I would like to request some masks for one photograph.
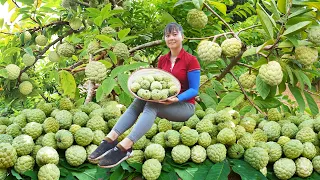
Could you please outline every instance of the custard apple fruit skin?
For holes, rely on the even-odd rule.
[[[208,120],[202,120],[196,124],[196,129],[198,133],[207,132],[209,133],[210,132],[213,130],[213,125],[212,121]]]
[[[87,49],[88,53],[93,54],[98,50],[99,50],[100,45],[99,42],[98,43],[95,39],[94,41],[91,41],[88,45]]]
[[[38,174],[38,180],[59,180],[60,176],[60,171],[58,167],[54,164],[47,164],[41,167],[40,168]]]
[[[46,115],[42,110],[38,109],[31,109],[27,115],[26,115],[28,123],[29,122],[36,122],[41,124],[45,121],[46,117]]]
[[[202,61],[206,61],[208,62],[212,61],[216,61],[220,58],[222,51],[221,47],[216,43],[206,40],[202,40],[198,45],[197,49],[197,53]]]
[[[107,27],[103,27],[101,30],[101,34],[109,35],[112,34],[116,33],[116,32],[112,27],[106,26]]]
[[[36,44],[40,46],[45,46],[46,45],[48,41],[47,37],[46,37],[43,35],[38,35],[35,39]]]
[[[244,149],[241,145],[237,144],[234,144],[228,148],[227,153],[230,158],[238,159],[242,157],[244,154]]]
[[[59,162],[59,157],[58,153],[54,148],[45,146],[46,147],[42,147],[37,153],[36,158],[36,162],[39,167],[40,167],[46,164],[56,164],[56,166]]]
[[[84,112],[76,112],[73,116],[73,124],[76,124],[80,126],[84,126],[86,125],[88,120],[89,120],[89,116]]]
[[[291,138],[294,138],[296,135],[299,129],[298,128],[294,123],[287,123],[283,125],[281,129],[281,135]]]
[[[267,144],[269,148],[269,153],[268,151],[269,157],[269,162],[274,162],[281,158],[282,154],[282,147],[278,144],[275,142],[268,142],[265,144]]]
[[[297,61],[306,66],[312,65],[316,60],[317,62],[318,57],[318,53],[317,49],[308,47],[306,46],[300,46],[295,49],[295,56]]]
[[[11,137],[16,137],[20,135],[21,135],[21,129],[19,125],[14,123],[10,125],[6,128],[6,134],[13,136]]]
[[[107,71],[107,70],[104,64],[98,61],[92,61],[86,66],[85,70],[85,74],[88,79],[97,82],[99,82],[105,79]]]
[[[267,64],[265,64],[261,66],[259,70],[259,74],[258,74],[262,81],[271,86],[279,85],[282,81],[283,77],[283,73],[281,67],[279,63],[275,61],[271,61]]]
[[[50,51],[48,57],[51,62],[57,62],[61,59],[60,58],[59,54],[55,51]]]
[[[165,131],[170,130],[172,129],[172,125],[171,122],[166,119],[160,119],[157,126],[158,126],[158,131],[161,132],[167,132]]]
[[[48,133],[43,136],[41,145],[43,146],[47,146],[51,147],[55,149],[57,148],[57,143],[55,137],[55,133],[49,132],[51,133]]]
[[[267,123],[263,126],[263,130],[267,135],[269,141],[275,141],[280,137],[281,131],[281,127],[278,123],[273,121],[268,121],[270,122],[265,122]]]
[[[314,142],[316,137],[316,133],[314,132],[312,128],[308,127],[305,127],[301,129],[297,132],[296,137],[296,139],[303,143],[308,142]]]
[[[268,110],[268,120],[273,121],[280,121],[282,117],[281,113],[279,112],[277,108],[272,108]]]
[[[283,147],[284,144],[290,141],[290,138],[286,136],[280,136],[277,142],[277,143]]]
[[[23,33],[24,35],[24,43],[25,43],[31,40],[32,36],[30,33],[31,32],[26,31]],[[21,35],[22,35],[23,34],[21,34]]]
[[[206,157],[206,149],[203,147],[199,145],[196,145],[192,147],[191,150],[191,160],[196,163],[201,163],[205,161]]]
[[[218,143],[216,144],[215,144],[208,146],[206,150],[208,158],[213,162],[216,163],[221,162],[225,159],[227,154],[227,150],[225,146],[222,144]]]
[[[23,63],[27,66],[31,66],[35,61],[35,57],[32,55],[30,55],[26,53],[26,54],[23,55],[22,59]]]
[[[285,143],[283,147],[283,151],[284,155],[288,158],[293,159],[297,158],[302,154],[304,146],[303,145],[299,140],[293,139],[289,141],[290,142]]]
[[[191,153],[191,151],[189,147],[185,145],[179,144],[181,145],[178,145],[174,147],[173,147],[171,152],[172,158],[176,163],[181,164],[186,162],[190,159]]]
[[[7,78],[10,80],[14,80],[18,78],[20,74],[20,68],[16,65],[14,64],[10,64],[6,66],[5,69],[7,70],[8,76]]]
[[[149,159],[145,161],[142,166],[142,174],[146,180],[156,180],[160,176],[162,167],[161,163],[158,160],[154,159]]]
[[[311,27],[308,32],[308,40],[317,45],[319,45],[320,43],[320,27],[318,26],[313,26],[315,27]]]
[[[117,43],[113,49],[114,54],[120,59],[126,59],[128,58],[130,53],[129,52],[127,45],[126,45],[123,43]]]
[[[69,23],[70,27],[74,30],[78,30],[82,25],[82,23],[81,19],[77,18],[72,19]]]
[[[21,94],[26,95],[30,94],[32,92],[33,88],[32,82],[31,84],[29,81],[23,81],[19,86],[19,90]]]
[[[258,170],[259,170],[267,166],[269,159],[268,153],[265,149],[258,147],[253,147],[246,150],[244,156],[244,160],[250,164],[253,167]]]
[[[84,127],[86,128],[82,128],[77,131],[76,132],[74,136],[74,138],[77,144],[81,146],[86,146],[90,144],[92,142],[94,134],[92,130],[90,128]]]
[[[199,134],[198,143],[199,145],[205,148],[207,148],[211,143],[212,138],[211,138],[210,134],[206,132],[203,132]]]
[[[74,140],[72,133],[66,130],[60,130],[55,134],[55,138],[57,143],[57,147],[60,149],[66,149],[68,148],[73,144]]]
[[[47,133],[51,132],[56,133],[59,129],[60,125],[59,127],[59,123],[55,118],[51,117],[48,117],[48,119],[47,117],[43,123],[43,130]]]
[[[65,152],[65,156],[68,163],[72,166],[78,166],[84,163],[87,157],[86,151],[84,147],[77,145],[72,145],[72,146],[68,148]]]
[[[144,158],[144,152],[141,150],[133,150],[132,153],[133,151],[133,156],[132,156],[126,160],[128,164],[138,163],[143,164]]]
[[[318,155],[316,156],[312,159],[312,163],[313,167],[316,172],[320,173],[320,156]]]
[[[102,132],[105,128],[104,126],[105,122],[103,118],[99,116],[93,116],[92,118],[87,121],[86,127],[90,128],[93,131],[98,130],[102,130]]]
[[[179,144],[180,142],[180,133],[178,131],[174,130],[168,130],[165,132],[165,136],[164,137],[166,141],[166,146],[169,147],[173,147]]]
[[[17,160],[17,153],[15,149],[11,144],[7,143],[0,143],[0,169],[6,169],[12,167],[13,167]]]
[[[21,75],[20,80],[23,81],[29,80],[29,77],[27,73],[23,72]]]
[[[145,135],[146,137],[150,139],[155,135],[157,134],[158,130],[157,124],[153,123],[152,127],[149,129]]]
[[[300,177],[304,178],[309,176],[311,175],[313,171],[313,167],[312,162],[308,159],[304,157],[299,157],[299,158],[295,160],[296,168],[296,174]]]
[[[145,149],[144,153],[145,159],[156,159],[160,162],[162,162],[165,156],[165,150],[161,145],[157,144],[152,144],[148,145]]]
[[[13,140],[12,145],[16,150],[18,156],[22,156],[27,155],[31,153],[35,144],[31,136],[23,134],[23,135],[18,136]]]
[[[239,40],[235,38],[230,38],[225,40],[221,43],[222,53],[228,57],[233,57],[239,54],[241,50],[242,45],[240,40]]]
[[[31,123],[27,123],[27,125],[22,129],[24,134],[26,134],[30,136],[35,140],[36,139],[42,134],[43,130],[42,124],[35,122],[29,122]]]
[[[139,89],[137,93],[138,96],[142,98],[147,100],[151,98],[151,92],[149,90],[143,89]]]
[[[239,77],[239,80],[242,85],[245,89],[249,89],[253,88],[254,84],[255,86],[256,80],[256,75],[252,74],[253,73],[249,74],[249,72],[247,72],[243,74]]]
[[[229,128],[225,128],[223,129],[218,133],[217,138],[218,142],[219,142],[225,145],[231,145],[236,143],[236,136],[234,132],[234,131]]]
[[[237,141],[237,144],[241,145],[241,147],[242,145],[244,149],[248,149],[254,146],[255,145],[255,141],[252,135],[253,134],[251,134],[247,132]]]
[[[268,137],[267,136],[265,132],[264,134],[264,131],[260,129],[255,129],[253,133],[252,134],[253,137],[256,142],[260,141],[263,142],[267,142]]]
[[[187,17],[187,21],[190,26],[194,28],[201,29],[205,27],[208,21],[208,18],[204,12],[200,10],[196,9],[192,9],[188,11]]]
[[[310,142],[305,142],[304,144],[303,142],[304,150],[303,148],[302,156],[307,158],[311,160],[316,156],[317,151],[315,145]]]
[[[279,179],[284,180],[290,179],[295,173],[296,171],[296,167],[295,162],[291,159],[285,158],[281,158],[275,162],[273,166],[273,171],[274,169],[275,174]]]
[[[60,130],[61,129],[69,129],[72,123],[73,116],[72,115],[69,111],[65,110],[60,110],[62,111],[57,112],[55,118],[55,119],[59,121]]]
[[[76,50],[75,50],[74,46],[68,43],[64,43],[60,44],[57,48],[57,52],[59,56],[68,57],[72,57],[72,55],[74,55]]]
[[[197,143],[199,136],[198,132],[197,131],[193,129],[188,129],[190,130],[186,130],[182,132],[180,136],[181,140],[181,142],[185,145],[189,146],[193,146],[196,142]]]
[[[131,84],[130,87],[131,91],[136,93],[141,87],[139,83],[135,82]]]
[[[7,169],[0,169],[0,180],[5,180],[7,176],[8,172],[7,174]]]
[[[24,155],[26,156],[22,156],[18,158],[16,164],[15,162],[14,168],[19,174],[23,174],[25,172],[29,170],[33,170],[33,169],[35,162],[34,158],[29,155]]]

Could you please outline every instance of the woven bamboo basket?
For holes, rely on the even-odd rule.
[[[133,96],[139,99],[146,101],[153,102],[157,102],[166,101],[168,98],[177,96],[179,93],[181,89],[181,85],[179,80],[174,76],[170,73],[161,69],[155,68],[145,68],[137,70],[130,75],[127,83],[128,89]],[[131,91],[130,86],[131,88],[131,85],[137,77],[145,76],[147,75],[163,75],[171,77],[172,82],[175,84],[178,89],[177,93],[175,95],[171,96],[166,99],[158,100],[144,99],[140,97],[135,93]]]

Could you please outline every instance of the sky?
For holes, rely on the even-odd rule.
[[[6,5],[0,5],[0,18],[4,18],[6,23],[7,22],[8,22],[10,17],[11,13],[9,13],[10,15],[8,15],[8,8],[8,4],[4,4]]]

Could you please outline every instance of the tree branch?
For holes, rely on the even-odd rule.
[[[250,29],[254,29],[253,28],[261,26],[262,25],[252,25],[254,26],[250,26],[246,28],[239,30],[239,32],[235,33],[238,35],[242,32]]]
[[[51,26],[58,25],[62,25],[69,24],[69,22],[65,21],[55,21],[57,22],[53,22],[48,24],[41,27],[39,27],[41,26],[30,29],[26,30],[29,31],[34,32],[39,30],[43,28],[45,28]]]
[[[84,6],[89,7],[91,6],[87,3],[83,2],[82,2],[78,0],[78,1],[75,2],[77,3]]]
[[[216,79],[218,81],[219,81],[223,78],[224,78],[227,73],[230,72],[231,69],[236,65],[237,65],[238,61],[240,60],[242,55],[245,51],[246,50],[246,46],[244,45],[243,45],[240,52],[231,62],[222,72]]]
[[[0,32],[2,34],[11,35],[15,35],[13,33],[5,32]]]
[[[239,86],[242,92],[246,98],[254,108],[258,110],[259,112],[265,116],[267,115],[256,105],[254,103],[246,93],[242,85],[235,75],[230,71],[229,74],[231,74],[234,79],[235,79]]]
[[[129,53],[135,52],[135,51],[149,47],[151,47],[159,45],[163,43],[163,40],[158,40],[150,42],[149,42],[135,47],[129,50]]]
[[[12,1],[16,6],[17,8],[21,8],[20,7],[15,0],[12,0]]]
[[[87,81],[88,83],[87,95],[85,101],[84,105],[85,104],[86,104],[92,101],[93,96],[95,88],[95,86],[94,82],[93,82],[90,80]],[[94,58],[92,54],[90,54],[90,57],[89,62],[94,61]]]
[[[237,62],[237,66],[238,65],[250,68],[256,70],[257,70],[257,69],[249,65],[243,63]]]
[[[236,35],[228,23],[219,15],[206,3],[203,3],[206,8],[210,11],[224,23],[231,32],[233,32],[234,35],[236,36]]]

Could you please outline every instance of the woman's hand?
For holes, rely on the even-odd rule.
[[[160,101],[159,103],[167,105],[180,101],[179,100],[177,97],[170,97],[172,98],[168,98],[168,99],[164,101]]]

